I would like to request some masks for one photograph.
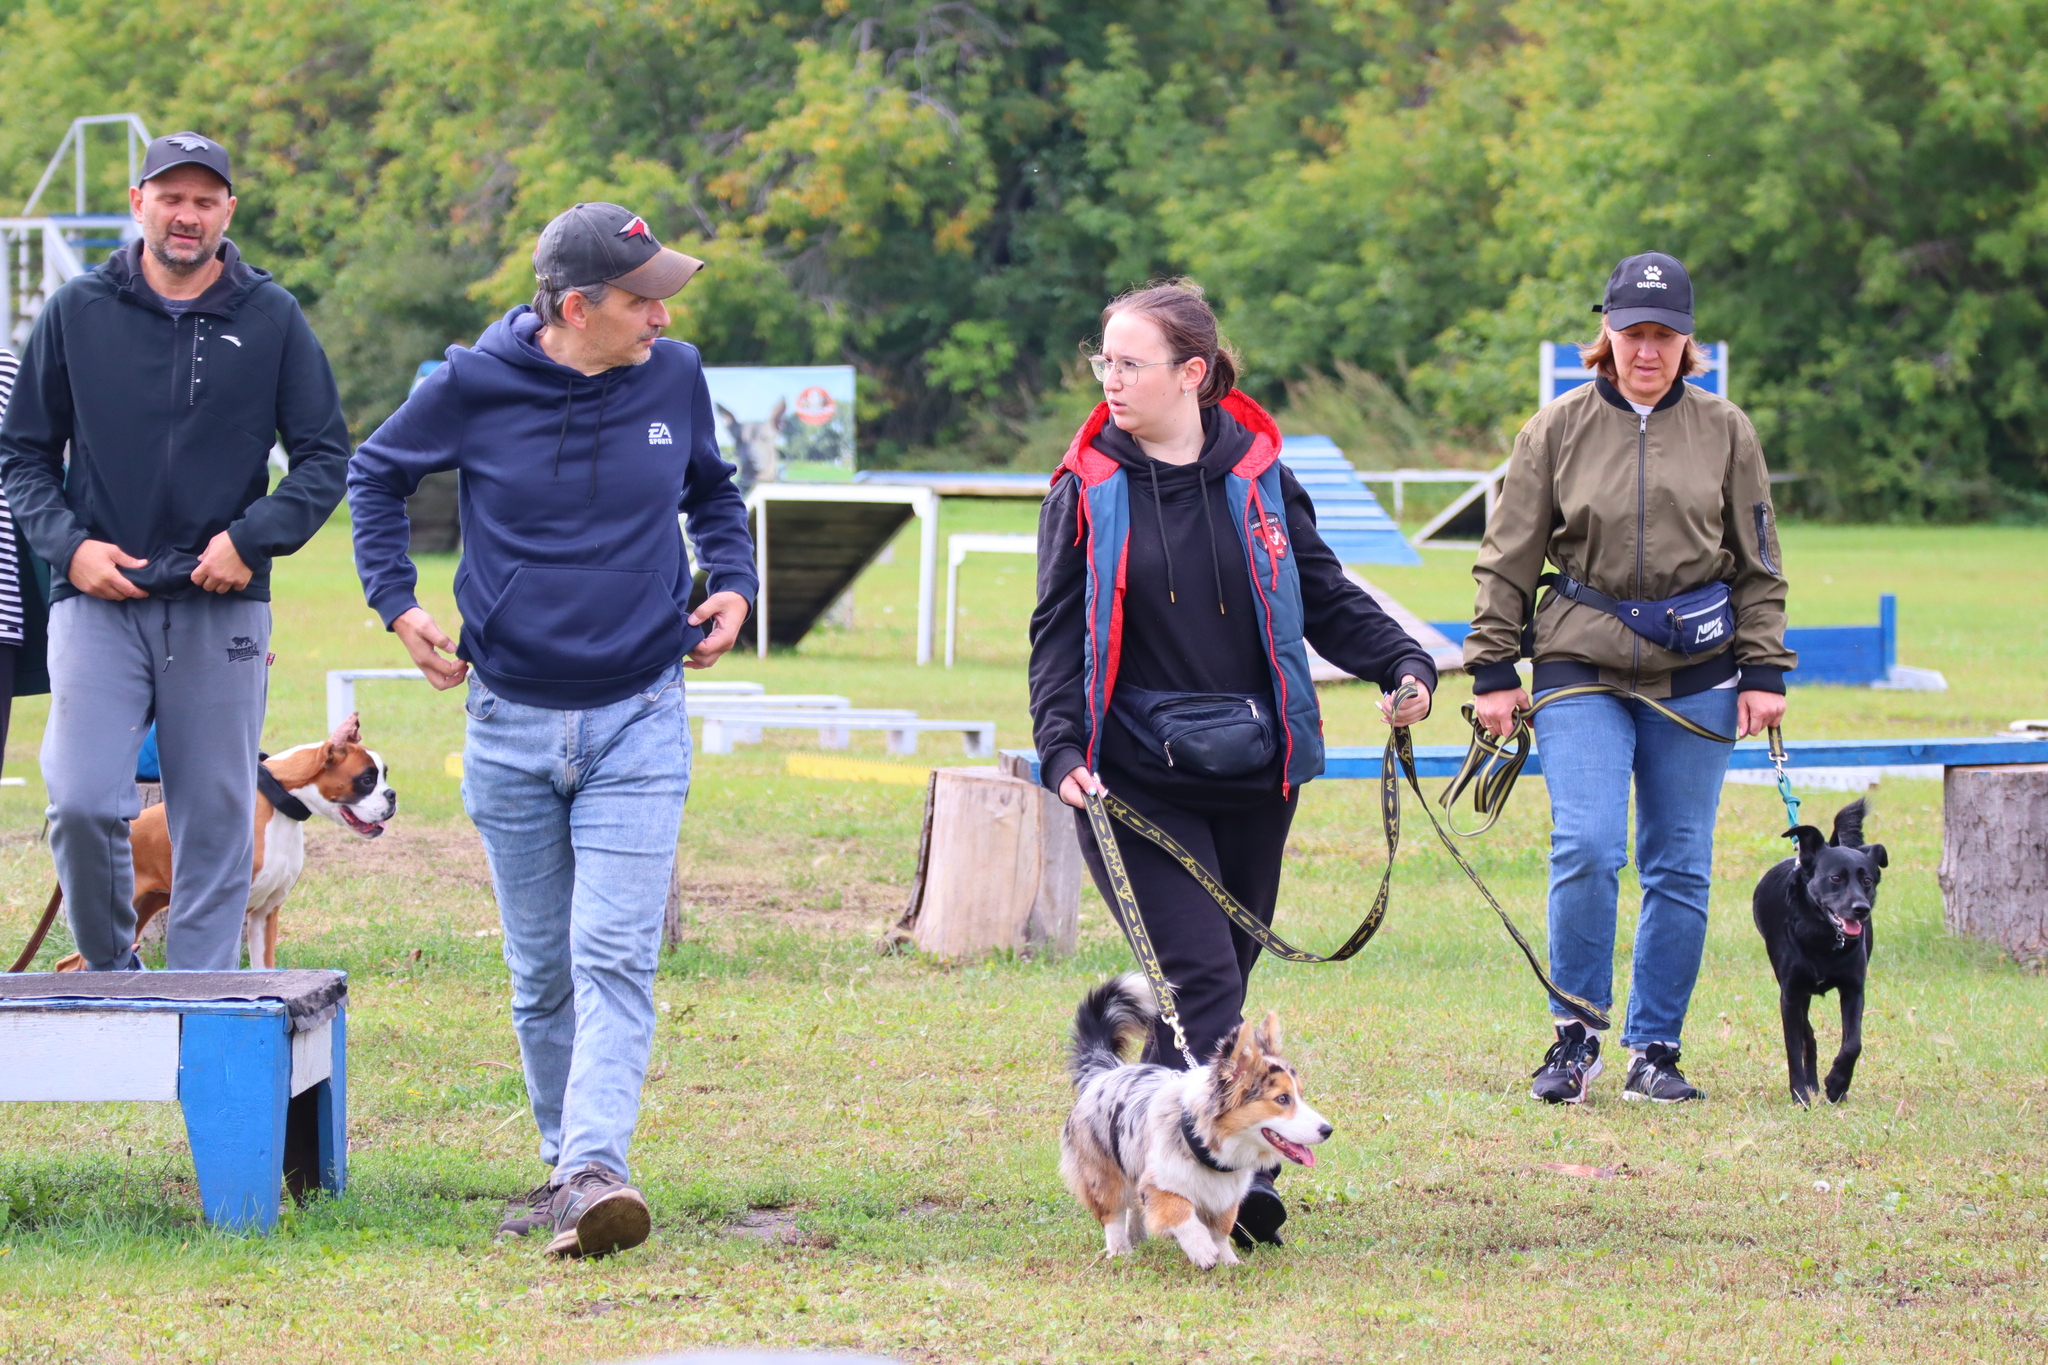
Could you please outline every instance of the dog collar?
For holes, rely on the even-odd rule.
[[[1185,1143],[1200,1164],[1213,1172],[1224,1173],[1235,1173],[1235,1169],[1221,1163],[1197,1133],[1190,1115],[1183,1109],[1180,1122],[1180,1130]]]
[[[260,755],[257,770],[257,789],[279,813],[296,822],[303,822],[309,819],[312,812],[304,803],[289,793],[261,760],[269,755]]]

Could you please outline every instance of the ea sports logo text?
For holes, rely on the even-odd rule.
[[[648,431],[648,444],[653,445],[672,445],[673,441],[670,427],[664,422],[657,421],[650,424]]]

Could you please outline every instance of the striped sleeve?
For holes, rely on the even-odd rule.
[[[0,491],[0,645],[21,645],[24,639],[22,602],[14,523],[3,491]],[[19,364],[17,357],[10,349],[0,348],[0,418],[4,418],[12,393]]]

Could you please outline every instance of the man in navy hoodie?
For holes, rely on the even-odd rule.
[[[758,588],[743,502],[717,449],[709,392],[695,347],[662,338],[671,298],[702,263],[657,244],[643,219],[614,204],[581,203],[544,229],[534,259],[539,286],[533,307],[515,307],[470,349],[458,347],[357,452],[348,476],[358,568],[368,600],[438,689],[468,681],[463,798],[491,862],[513,988],[513,1019],[549,1179],[510,1204],[501,1234],[551,1230],[550,1255],[600,1255],[644,1241],[651,1221],[644,1198],[628,1182],[627,1158],[656,1020],[651,988],[691,762],[682,669],[707,667],[731,647]],[[458,647],[417,603],[404,502],[428,473],[459,469],[464,556],[454,583],[463,622]],[[709,593],[697,610],[678,512],[686,517]]]

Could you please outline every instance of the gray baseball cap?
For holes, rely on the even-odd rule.
[[[228,153],[219,143],[193,132],[185,131],[160,137],[152,141],[146,150],[137,181],[139,186],[176,167],[186,165],[198,165],[214,173],[233,191],[233,180]]]
[[[578,203],[553,219],[541,233],[533,258],[535,273],[543,287],[560,290],[599,283],[613,284],[643,298],[666,299],[678,293],[704,262],[659,244],[642,217],[614,203]]]

